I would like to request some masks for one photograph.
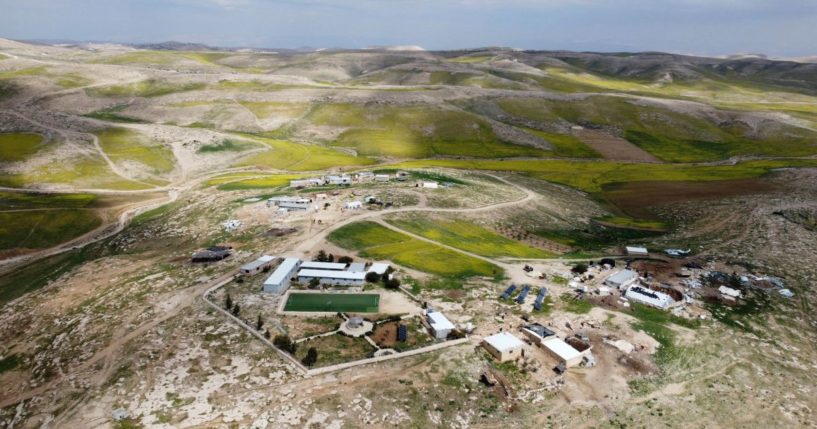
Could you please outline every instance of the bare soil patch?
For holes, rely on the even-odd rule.
[[[605,158],[610,160],[623,161],[655,163],[660,163],[661,161],[653,155],[630,142],[622,138],[607,133],[603,131],[586,129],[573,131],[573,134],[577,137],[584,143],[599,153]]]
[[[705,182],[675,181],[651,181],[633,182],[612,184],[603,186],[606,199],[628,215],[638,218],[650,218],[654,217],[649,208],[667,204],[692,201],[711,200],[718,200],[737,196],[773,193],[782,190],[781,186],[765,179],[740,179]]]

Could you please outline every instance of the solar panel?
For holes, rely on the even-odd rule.
[[[400,342],[404,342],[407,340],[407,336],[408,330],[407,332],[407,327],[408,326],[400,324],[402,325],[398,325],[397,334],[397,340]]]
[[[524,285],[519,295],[516,299],[516,303],[522,304],[524,301],[530,289],[530,285]]]
[[[511,286],[506,289],[504,293],[499,297],[502,299],[508,299],[511,295],[516,289],[516,287],[513,283]]]

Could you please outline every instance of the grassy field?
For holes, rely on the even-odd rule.
[[[175,168],[175,159],[171,150],[165,146],[152,143],[146,136],[124,128],[112,128],[97,133],[101,147],[115,164],[128,161],[140,163],[150,168],[153,173],[160,174],[168,173]]]
[[[500,268],[490,263],[449,250],[439,246],[418,240],[394,231],[372,222],[358,222],[343,227],[330,234],[329,240],[342,247],[359,251],[360,255],[368,258],[390,260],[398,264],[427,273],[450,278],[463,278],[475,276],[499,277],[504,273]]]
[[[6,250],[18,248],[36,249],[50,247],[77,237],[101,225],[101,219],[91,211],[78,209],[31,209],[26,211],[0,212],[0,250]]]
[[[313,367],[322,367],[347,362],[364,359],[370,356],[374,349],[364,338],[355,338],[339,335],[330,335],[309,340],[298,344],[295,352],[295,356],[298,360],[302,360],[306,355],[309,348],[314,347],[317,352],[317,360]]]
[[[288,298],[283,311],[304,312],[332,312],[375,313],[379,312],[379,305],[380,295],[376,294],[321,293],[291,293]]]
[[[119,190],[130,190],[145,189],[151,187],[145,184],[124,179],[114,174],[102,158],[96,154],[83,154],[77,156],[55,160],[35,170],[27,171],[25,173],[0,175],[0,185],[10,187],[20,188],[36,184],[66,184],[82,188],[95,188]]]
[[[703,118],[653,106],[638,105],[623,97],[595,96],[584,99],[567,102],[541,99],[504,99],[498,103],[508,114],[543,123],[565,121],[575,124],[612,127],[620,130],[627,140],[667,162],[697,162],[723,159],[733,156],[775,156],[782,153],[788,156],[805,156],[817,153],[817,133],[780,123],[768,123],[759,132],[751,129],[738,121],[728,124],[719,124]]]
[[[86,89],[87,96],[96,97],[156,97],[174,93],[204,89],[206,85],[202,83],[176,83],[163,81],[155,79],[149,79],[144,81],[128,84]]]
[[[387,220],[392,224],[413,233],[444,244],[477,254],[489,257],[547,258],[555,257],[552,253],[531,247],[517,241],[502,236],[471,222],[460,220],[446,220],[426,218],[398,218]]]
[[[484,160],[430,159],[424,160],[406,161],[389,166],[394,168],[417,169],[437,167],[476,170],[510,171],[524,173],[540,179],[573,187],[589,193],[601,193],[603,185],[611,183],[642,181],[713,181],[759,177],[780,168],[817,167],[817,160],[790,159],[786,160],[763,160],[739,162],[733,165],[656,164],[633,164],[613,162],[564,160]]]
[[[216,144],[206,144],[199,147],[196,152],[199,153],[210,153],[233,152],[240,152],[258,147],[256,144],[250,142],[239,140],[229,139],[225,139]]]
[[[552,155],[557,157],[574,158],[601,158],[600,154],[577,138],[570,135],[552,133],[531,129],[525,130],[531,134],[541,138],[549,142],[553,147]]]
[[[289,185],[289,181],[305,177],[300,175],[268,175],[257,177],[250,177],[242,180],[239,175],[233,176],[219,177],[207,182],[209,183],[218,184],[218,189],[227,191],[251,189],[262,189],[277,188]],[[221,180],[221,184],[217,183]]]
[[[464,112],[417,106],[401,107],[372,107],[349,104],[327,104],[316,107],[307,117],[314,125],[348,128],[331,144],[353,148],[362,155],[407,158],[417,158],[441,155],[477,157],[527,157],[546,156],[547,152],[534,148],[510,144],[500,141],[485,120]]]
[[[248,109],[259,119],[264,119],[275,116],[282,116],[292,118],[301,116],[309,108],[309,104],[305,103],[264,102],[258,102],[240,101],[239,103]]]
[[[12,192],[0,192],[0,210],[14,210],[29,209],[52,208],[82,208],[87,207],[95,202],[98,198],[95,194],[81,193],[52,194],[34,193]]]
[[[41,150],[45,148],[44,139],[42,135],[30,133],[4,133],[0,135],[0,162],[16,162],[23,161],[34,155]]]
[[[267,145],[271,150],[262,153],[254,154],[238,162],[235,166],[253,166],[295,171],[313,171],[336,167],[367,165],[374,163],[372,159],[352,155],[321,146],[301,144],[283,140],[272,139],[254,136],[247,137]]]
[[[83,115],[83,116],[110,122],[135,123],[143,123],[143,120],[121,114],[122,111],[129,106],[126,104],[121,104],[108,108],[99,110]]]
[[[25,294],[41,288],[58,277],[90,259],[91,250],[87,248],[74,250],[39,260],[0,275],[0,306]]]

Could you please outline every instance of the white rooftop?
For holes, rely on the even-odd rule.
[[[500,332],[500,333],[492,335],[483,340],[497,350],[501,352],[511,351],[525,346],[525,343],[523,342],[515,336],[507,332]]]
[[[629,269],[625,269],[614,274],[609,277],[606,281],[616,284],[622,284],[635,278],[638,276],[637,272]]]
[[[299,277],[329,278],[333,279],[356,280],[364,280],[366,273],[362,272],[337,271],[333,270],[303,269],[302,269],[298,273]]]
[[[261,266],[275,259],[274,256],[267,255],[263,255],[255,260],[244,265],[240,268],[243,270],[251,271],[256,269]]]
[[[341,263],[323,262],[309,261],[305,261],[299,266],[303,269],[329,270],[345,270],[347,264]]]
[[[370,267],[368,271],[370,272],[374,272],[380,275],[386,274],[385,273],[389,266],[389,264],[385,263],[373,263]]]
[[[628,246],[627,245],[626,250],[628,254],[648,254],[648,250],[644,247],[634,246]]]
[[[542,346],[547,348],[555,354],[561,359],[566,361],[570,361],[580,356],[582,352],[580,352],[561,339],[554,336],[553,338],[547,339],[542,343]]]
[[[428,319],[430,324],[434,329],[436,331],[451,329],[455,328],[454,324],[449,321],[443,314],[435,311],[427,314]]]
[[[264,285],[280,285],[283,281],[287,280],[287,277],[292,271],[300,262],[300,258],[289,257],[284,260],[268,278],[264,281]]]
[[[632,286],[627,289],[624,296],[628,299],[639,302],[659,308],[665,309],[675,302],[670,295],[661,292],[648,289],[638,286]]]

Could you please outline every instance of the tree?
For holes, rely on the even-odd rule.
[[[280,349],[290,353],[294,354],[296,348],[296,344],[292,342],[291,338],[285,334],[277,335],[273,340],[273,344]]]
[[[380,275],[377,273],[373,271],[366,273],[365,279],[367,282],[372,283],[376,283],[380,281]]]
[[[384,286],[388,289],[398,289],[401,283],[400,282],[397,278],[392,278],[385,281],[384,282]]]
[[[264,324],[264,322],[262,319],[261,315],[260,314],[257,316],[256,325],[256,330],[259,331],[260,331]]]
[[[317,278],[313,278],[309,281],[308,286],[311,289],[316,289],[320,284],[320,280]]]
[[[330,262],[334,262],[335,258],[333,254],[329,254],[327,258],[327,261]]]
[[[240,313],[240,307],[237,303],[233,306],[232,311],[233,316],[238,317]]]
[[[227,293],[225,299],[225,307],[227,310],[231,310],[233,306],[233,302],[231,297],[229,293]]]
[[[328,260],[328,258],[326,252],[323,250],[319,250],[319,251],[315,259],[315,261],[320,262],[327,262]]]
[[[271,338],[270,337],[270,333],[268,329],[264,331],[263,336],[267,339]]]
[[[314,365],[316,363],[318,354],[316,348],[314,347],[310,347],[307,352],[306,356],[302,359],[302,363],[306,366],[310,367]]]
[[[575,274],[583,274],[588,271],[588,267],[587,264],[583,263],[577,263],[572,267],[571,271]]]
[[[353,262],[353,258],[348,256],[342,256],[338,258],[338,262],[348,264]]]

